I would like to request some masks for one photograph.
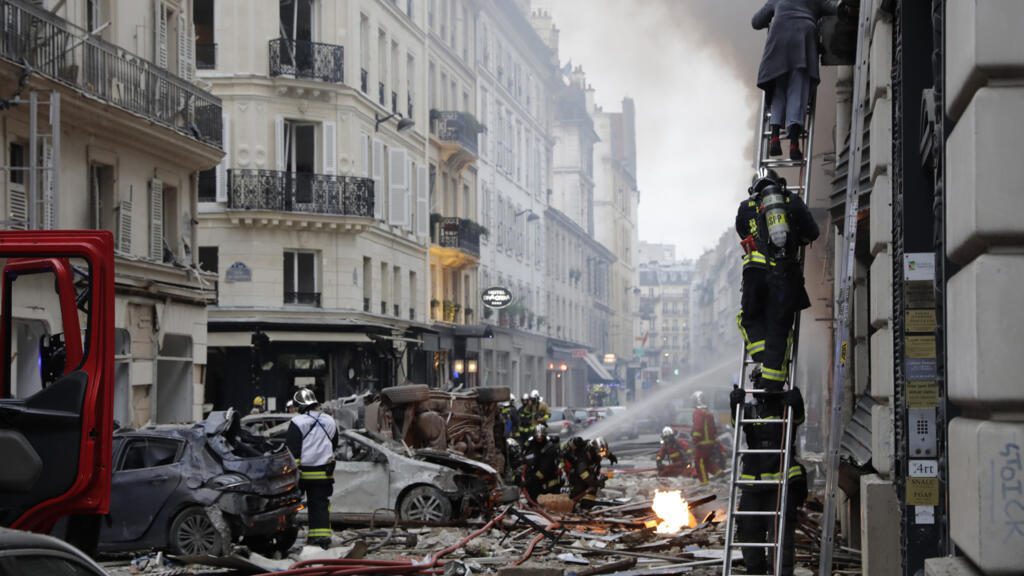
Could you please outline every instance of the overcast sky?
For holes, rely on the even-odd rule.
[[[560,59],[582,66],[596,92],[595,99],[605,110],[618,111],[622,97],[633,97],[637,106],[638,175],[640,192],[639,235],[642,241],[674,243],[679,257],[694,258],[713,246],[723,231],[733,223],[737,203],[745,196],[752,170],[753,125],[760,97],[754,82],[764,36],[750,28],[750,17],[762,2],[753,0],[536,0],[533,4],[547,7],[561,31]]]

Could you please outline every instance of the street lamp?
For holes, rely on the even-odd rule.
[[[379,130],[379,126],[383,123],[393,118],[398,117],[397,130],[399,132],[403,132],[413,127],[415,123],[415,121],[411,119],[403,117],[400,113],[395,112],[385,116],[381,116],[375,113],[375,132]]]
[[[527,213],[527,222],[531,222],[539,220],[540,216],[531,209],[525,209],[520,211],[515,214],[515,218],[517,219]]]

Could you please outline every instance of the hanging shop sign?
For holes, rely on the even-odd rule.
[[[513,301],[512,293],[509,289],[502,287],[492,287],[483,291],[481,298],[483,304],[489,308],[494,309],[502,309],[511,305]]]

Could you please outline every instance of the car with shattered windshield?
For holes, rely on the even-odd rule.
[[[284,446],[269,442],[242,429],[238,415],[234,410],[211,413],[206,420],[191,426],[152,426],[136,430],[120,429],[114,436],[112,492],[110,512],[101,523],[99,551],[109,552],[161,549],[181,555],[223,554],[238,540],[257,551],[289,550],[297,538],[296,515],[301,507],[301,493],[298,489],[298,470],[294,459]]]

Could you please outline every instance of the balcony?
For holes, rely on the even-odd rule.
[[[284,304],[295,305],[300,305],[317,307],[321,307],[321,293],[317,292],[284,292]]]
[[[374,181],[365,178],[251,169],[228,169],[229,202],[228,206],[230,210],[253,211],[269,211],[372,218],[374,211]]]
[[[477,265],[480,255],[480,236],[487,234],[487,229],[469,219],[454,217],[445,217],[438,214],[431,214],[431,221],[432,243],[431,254],[437,258],[444,267],[459,269]]]
[[[0,0],[0,57],[97,99],[201,142],[220,147],[222,143],[222,117],[221,100],[191,83],[124,49],[93,36],[63,19],[21,0]]]
[[[270,77],[286,76],[296,78],[314,80],[329,83],[341,83],[344,79],[344,50],[342,46],[306,41],[297,41],[284,38],[280,38],[269,41]]]
[[[472,114],[456,111],[442,111],[434,109],[430,111],[430,120],[431,134],[440,144],[443,159],[449,164],[449,168],[459,172],[469,164],[476,161],[478,154],[478,135],[486,129]]]

